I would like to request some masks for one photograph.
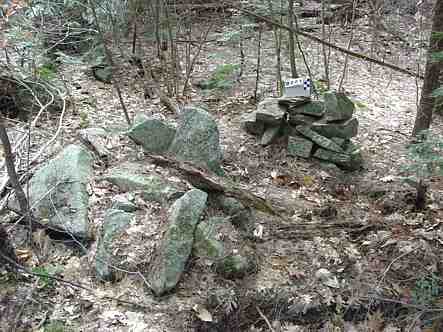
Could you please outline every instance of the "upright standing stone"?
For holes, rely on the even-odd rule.
[[[137,120],[134,124],[129,130],[127,134],[132,139],[139,144],[142,145],[143,149],[147,152],[160,154],[166,152],[171,144],[175,134],[175,128],[167,124],[160,120],[156,119],[148,119],[150,118],[141,121]]]
[[[177,131],[169,150],[177,159],[191,162],[204,167],[218,175],[223,175],[223,169],[221,168],[222,158],[221,148],[219,142],[219,132],[217,124],[213,117],[204,110],[200,108],[192,107],[186,107],[182,113]]]
[[[325,112],[326,121],[330,122],[334,121],[343,120],[347,120],[352,118],[355,108],[354,104],[344,93],[332,92],[326,92],[324,95],[324,99],[326,111]]]
[[[192,251],[196,226],[206,205],[207,197],[206,193],[198,189],[194,189],[189,191],[174,203],[171,209],[169,220],[169,225],[156,256],[156,259],[153,264],[153,268],[148,278],[153,292],[157,295],[161,295],[175,288],[184,270],[187,261]]]

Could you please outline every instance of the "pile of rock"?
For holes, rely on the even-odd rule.
[[[243,128],[249,133],[261,137],[261,143],[264,147],[284,136],[288,136],[288,155],[305,158],[314,157],[320,160],[333,163],[346,170],[356,170],[360,168],[362,163],[361,149],[350,139],[358,134],[358,120],[353,116],[355,108],[353,102],[342,93],[326,92],[322,101],[303,97],[291,98],[284,97],[278,98],[267,98],[259,104],[256,111],[247,115],[242,121]]]

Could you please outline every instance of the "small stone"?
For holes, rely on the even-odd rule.
[[[256,115],[256,120],[260,122],[274,126],[279,126],[285,117],[286,111],[286,107],[278,103],[278,99],[274,98],[267,98],[258,104]]]
[[[328,150],[340,153],[344,152],[342,148],[331,140],[325,137],[320,135],[312,130],[307,126],[306,126],[301,125],[296,127],[296,129],[299,133],[308,138],[321,147]]]
[[[266,146],[272,143],[280,136],[281,130],[281,126],[279,125],[277,126],[271,126],[267,128],[266,129],[263,134],[261,140],[261,144],[262,146]]]
[[[247,258],[237,254],[233,254],[225,257],[218,265],[217,272],[224,276],[225,278],[232,279],[243,278],[247,273],[250,267],[250,265]]]
[[[241,230],[246,232],[251,233],[255,227],[255,221],[252,213],[250,209],[246,207],[238,200],[232,197],[228,197],[224,195],[219,195],[217,200],[221,207],[224,213],[230,217],[230,222],[237,228]]]
[[[308,139],[299,136],[292,137],[294,136],[290,136],[288,139],[288,145],[287,149],[288,155],[293,156],[305,158],[309,158],[311,154],[311,153],[314,143]]]

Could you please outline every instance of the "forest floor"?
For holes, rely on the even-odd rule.
[[[301,310],[292,316],[278,315],[284,310],[273,303],[270,310],[262,311],[276,331],[350,331],[438,331],[443,307],[442,259],[443,255],[443,182],[436,176],[430,184],[428,205],[424,211],[415,211],[413,207],[414,190],[403,181],[404,166],[408,164],[407,149],[416,112],[417,98],[422,81],[377,65],[373,65],[350,57],[343,87],[348,96],[356,102],[359,133],[356,139],[363,147],[364,170],[351,173],[326,168],[316,161],[287,157],[284,141],[265,147],[240,128],[240,118],[257,107],[253,100],[256,72],[257,32],[244,40],[246,59],[243,75],[228,89],[204,91],[193,85],[188,101],[203,104],[218,121],[226,175],[285,212],[286,222],[257,212],[256,221],[264,229],[262,241],[252,244],[231,234],[225,234],[239,248],[247,245],[254,249],[259,262],[256,273],[238,282],[223,280],[202,263],[192,261],[175,292],[162,299],[155,299],[135,275],[129,275],[115,284],[102,284],[93,277],[94,243],[86,256],[52,238],[47,262],[63,267],[63,279],[76,281],[96,291],[94,295],[85,290],[71,288],[61,283],[42,284],[41,280],[21,281],[14,287],[26,301],[22,316],[23,325],[37,329],[38,322],[62,321],[74,331],[173,331],[196,330],[196,315],[201,315],[210,293],[219,290],[243,289],[245,298],[248,291],[267,290],[286,290]],[[113,86],[94,81],[84,66],[63,65],[63,75],[70,85],[76,110],[70,109],[65,118],[62,135],[53,149],[76,141],[78,130],[86,126],[120,129],[126,125]],[[386,32],[380,32],[374,51],[374,56],[408,69],[424,68],[423,42],[428,34],[419,35],[414,18],[406,16],[389,18],[396,22],[410,45]],[[225,19],[212,17],[213,27],[207,38],[215,42],[204,43],[192,77],[193,84],[210,75],[218,65],[240,63],[238,43],[223,40],[225,35],[236,28],[238,13]],[[143,99],[144,91],[135,69],[117,56],[120,63],[117,78],[123,90],[123,97],[131,117],[143,113],[176,122],[176,116],[163,106],[158,98]],[[261,74],[259,92],[261,98],[275,95],[275,53],[272,30],[263,31]],[[105,171],[102,166],[95,169],[97,181],[92,189],[91,220],[98,229],[104,211],[116,191],[98,180]],[[263,331],[270,330],[265,320],[251,304],[235,303],[226,313],[228,319],[245,320],[237,324],[246,332],[254,324]],[[130,160],[144,160],[140,150],[124,136],[116,135],[109,138],[108,147],[112,152],[111,166]],[[302,45],[314,79],[323,78],[322,46],[302,38]],[[369,25],[363,17],[354,32],[352,48],[363,54],[370,54],[372,34]],[[336,88],[343,70],[344,54],[331,50],[330,73],[332,88]],[[331,42],[346,47],[352,30],[332,24]],[[46,118],[44,134],[49,136],[57,129],[58,117]],[[443,114],[434,118],[432,134],[443,135]],[[134,301],[144,307],[127,305],[107,300],[106,295]],[[156,220],[156,209],[147,207],[143,218]],[[283,77],[290,77],[289,63],[284,50]],[[300,27],[315,26],[311,19],[300,19]],[[300,72],[307,75],[302,59],[298,55],[297,64]],[[16,248],[22,248],[19,231],[14,231]],[[313,34],[320,35],[320,28],[317,24]],[[358,305],[372,310],[355,310]],[[196,39],[204,27],[195,33]],[[169,170],[161,170],[167,176]]]

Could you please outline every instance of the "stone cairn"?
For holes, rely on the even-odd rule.
[[[332,92],[326,92],[323,96],[323,100],[312,100],[306,97],[292,97],[268,98],[259,103],[256,111],[247,115],[242,120],[242,126],[249,133],[260,137],[262,146],[270,145],[279,138],[284,136],[288,137],[287,153],[291,156],[306,158],[313,157],[325,162],[333,163],[343,169],[352,171],[360,169],[362,164],[362,158],[359,146],[350,140],[358,134],[358,120],[353,116],[355,108],[354,103],[342,93]]]

